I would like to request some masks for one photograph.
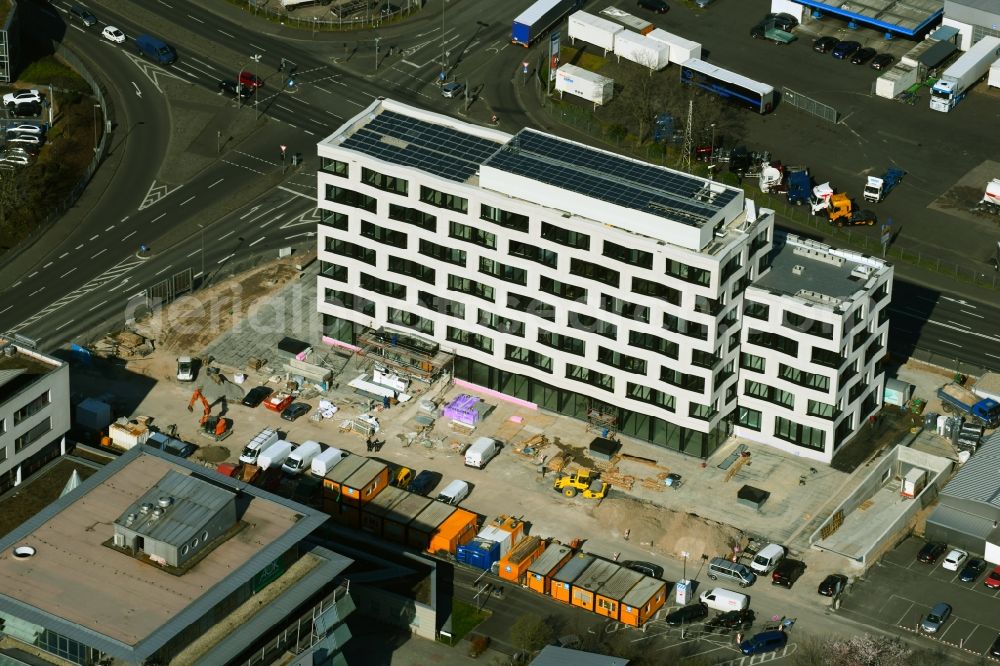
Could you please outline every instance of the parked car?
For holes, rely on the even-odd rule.
[[[664,569],[660,566],[649,562],[639,561],[623,561],[621,566],[654,578],[662,579],[664,574]]]
[[[108,25],[102,31],[102,37],[114,43],[124,43],[126,40],[126,34],[116,27]]]
[[[953,549],[946,555],[941,568],[952,571],[957,571],[964,563],[968,557],[968,553],[959,549]]]
[[[851,59],[851,63],[857,65],[861,65],[872,59],[877,53],[875,49],[869,47],[865,47],[859,49],[853,56]]]
[[[861,48],[861,43],[851,40],[839,42],[831,51],[833,57],[839,59],[848,59]]]
[[[744,641],[739,645],[740,651],[745,655],[756,655],[774,651],[783,648],[787,642],[787,635],[784,631],[774,630],[759,633]]]
[[[805,569],[805,563],[784,557],[778,564],[772,574],[772,585],[780,585],[790,589],[802,574]]]
[[[26,102],[33,103],[40,103],[42,98],[40,92],[36,89],[21,90],[5,94],[3,97],[3,103],[7,106],[14,105]]]
[[[72,5],[69,11],[72,16],[80,20],[87,28],[97,24],[97,20],[96,16],[84,7],[77,5]]]
[[[27,123],[19,123],[7,127],[6,130],[7,134],[27,134],[40,135],[45,131],[40,125]]]
[[[25,155],[7,153],[1,160],[5,163],[20,166],[26,166],[30,164],[31,160]]]
[[[986,567],[986,563],[983,559],[977,558],[970,558],[959,574],[959,578],[961,582],[974,582],[985,569]]]
[[[988,574],[984,580],[984,585],[991,589],[996,589],[1000,588],[1000,565],[998,565]]]
[[[669,10],[668,4],[663,0],[638,0],[637,5],[640,8],[646,9],[661,14],[667,13]]]
[[[872,69],[880,71],[889,68],[895,60],[893,56],[888,54],[878,54],[873,59],[870,66]]]
[[[706,630],[710,632],[717,629],[721,633],[728,630],[737,630],[744,631],[750,628],[755,620],[755,612],[751,609],[747,608],[742,610],[735,610],[722,613],[710,619],[705,625]]]
[[[989,656],[996,657],[1000,658],[1000,635],[999,633],[989,650]]]
[[[920,550],[917,555],[918,561],[928,564],[934,564],[945,552],[947,548],[947,544],[940,542],[927,542]]]
[[[225,94],[231,97],[235,97],[238,96],[243,99],[247,99],[253,95],[253,90],[232,80],[219,80],[218,87],[221,94]]]
[[[420,495],[427,495],[436,488],[441,481],[443,477],[441,473],[429,470],[423,470],[414,476],[407,488],[409,492]]]
[[[818,593],[823,596],[832,597],[836,596],[844,590],[849,579],[845,576],[840,574],[830,574],[821,582],[818,588]]]
[[[289,421],[293,421],[306,414],[310,411],[311,408],[309,404],[301,402],[294,402],[283,410],[280,415],[283,420]]]
[[[789,32],[798,26],[798,20],[790,14],[783,12],[779,13],[768,13],[763,21],[773,21],[776,28],[784,31]]]
[[[948,603],[940,602],[934,605],[921,624],[921,629],[928,633],[936,633],[949,617],[953,609]]]
[[[814,41],[813,46],[813,50],[820,53],[826,53],[830,51],[839,44],[840,40],[831,36],[823,36]]]
[[[35,102],[28,101],[8,105],[8,112],[13,117],[19,117],[36,118],[40,116],[42,112],[42,107],[40,102]]]
[[[8,136],[6,140],[8,144],[14,143],[15,144],[40,145],[43,143],[43,137],[29,134],[20,134],[13,136]]]
[[[32,158],[36,156],[40,152],[38,146],[29,145],[21,144],[23,145],[10,146],[6,146],[4,150],[6,155],[23,155]]]
[[[252,90],[258,88],[263,87],[264,81],[256,75],[248,70],[242,70],[239,75],[239,83],[244,86]]]
[[[664,619],[669,626],[677,626],[691,624],[708,617],[708,607],[703,603],[699,602],[685,606],[667,615]]]
[[[245,406],[254,408],[260,405],[273,391],[270,387],[262,386],[258,386],[249,390],[241,402]]]
[[[444,98],[453,98],[461,95],[465,88],[465,84],[461,82],[454,81],[443,84],[441,87],[441,93]]]
[[[694,0],[695,5],[700,8],[704,8],[711,4],[715,0]]]

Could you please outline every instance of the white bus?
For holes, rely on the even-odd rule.
[[[689,59],[682,64],[680,76],[683,83],[696,85],[708,91],[748,107],[761,114],[771,112],[774,104],[774,87],[758,82],[716,66],[699,59]]]

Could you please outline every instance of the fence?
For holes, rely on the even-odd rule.
[[[783,88],[781,94],[781,103],[795,107],[831,123],[836,123],[838,119],[838,113],[836,109],[831,106],[824,104],[804,95],[802,95],[788,88]]]
[[[110,136],[108,129],[113,125],[114,109],[107,96],[105,87],[92,76],[84,63],[71,51],[57,43],[55,51],[56,55],[67,62],[87,83],[91,88],[92,93],[102,111],[105,131],[100,133],[93,158],[87,168],[69,194],[51,210],[44,220],[26,237],[0,255],[0,267],[5,266],[36,242],[40,238],[78,201],[106,154]]]
[[[231,3],[245,8],[247,12],[284,25],[309,31],[337,31],[376,28],[400,18],[406,16],[422,7],[424,0],[402,0],[399,6],[379,0],[350,0],[346,2],[316,2],[314,6],[309,6],[298,9],[287,9],[270,0],[230,0]]]

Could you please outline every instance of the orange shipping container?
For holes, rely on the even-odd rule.
[[[551,577],[550,596],[565,603],[570,604],[572,584],[595,559],[591,554],[579,553],[568,561]]]
[[[499,563],[499,577],[512,582],[521,583],[529,567],[545,550],[545,544],[538,536],[530,536],[522,539]]]
[[[433,501],[411,521],[407,529],[407,545],[420,550],[430,549],[430,544],[435,534],[451,515],[460,509],[440,501]]]
[[[456,509],[437,529],[431,537],[428,552],[434,553],[445,551],[454,555],[458,546],[469,542],[475,537],[477,525],[477,514],[462,509]]]
[[[572,585],[571,604],[593,612],[595,605],[596,593],[621,567],[613,562],[601,559],[596,559],[576,580]]]
[[[644,576],[642,580],[638,583],[622,598],[619,619],[624,624],[637,627],[642,625],[654,615],[665,603],[667,590],[665,582],[655,578]]]
[[[630,590],[644,578],[643,574],[622,567],[603,584],[596,593],[594,612],[613,620],[618,620],[622,599],[628,594]]]
[[[549,594],[550,584],[553,577],[572,555],[571,549],[559,543],[551,543],[527,570],[526,583],[529,589],[541,594]]]

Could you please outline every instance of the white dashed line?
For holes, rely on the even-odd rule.
[[[152,220],[151,219],[151,223],[154,223],[160,219],[164,217],[165,217],[166,213],[160,213],[162,214]]]
[[[99,256],[105,252],[106,252],[107,248],[103,249],[94,255],[92,255],[91,259],[93,259]]]
[[[64,252],[63,254],[59,256],[59,259],[62,259],[68,256],[69,252]]]
[[[262,52],[266,52],[266,48],[253,44],[254,43],[249,43],[250,46],[261,51]]]
[[[114,225],[110,225],[112,226],[107,227],[105,231],[107,231],[106,232],[111,230],[114,229]]]
[[[89,241],[93,241],[97,239],[99,236],[99,234],[96,234],[90,238]]]
[[[123,241],[129,238],[137,233],[138,232],[134,231],[130,233],[122,238]]]
[[[216,185],[222,182],[223,182],[224,178],[220,178],[209,186],[208,187],[207,189],[211,189],[212,188]]]
[[[231,231],[218,238],[217,240],[222,240],[235,233],[235,229]]]
[[[43,270],[46,269],[54,263],[54,262],[51,261],[43,265]]]
[[[166,271],[172,267],[172,265],[169,265],[153,274],[155,275],[154,276],[158,275]]]
[[[262,237],[258,239],[249,244],[250,248],[251,247],[264,240],[265,240],[265,237]]]
[[[89,309],[88,312],[92,311],[104,305],[109,301],[105,300]]]
[[[63,324],[55,328],[54,330],[58,331],[67,326],[75,321],[75,318],[74,320],[70,320]]]
[[[197,21],[200,23],[204,24],[206,22],[192,15],[188,14],[187,16],[192,19]]]
[[[220,29],[217,29],[217,33],[218,32],[230,38],[235,39],[235,36],[231,34]]]
[[[234,256],[234,254],[229,254],[224,257],[217,262],[217,264],[221,264],[223,263]]]
[[[193,194],[192,196],[180,203],[179,205],[182,206],[191,201],[196,197]]]
[[[61,274],[60,278],[64,278],[76,270],[76,267],[74,267],[62,275]]]

